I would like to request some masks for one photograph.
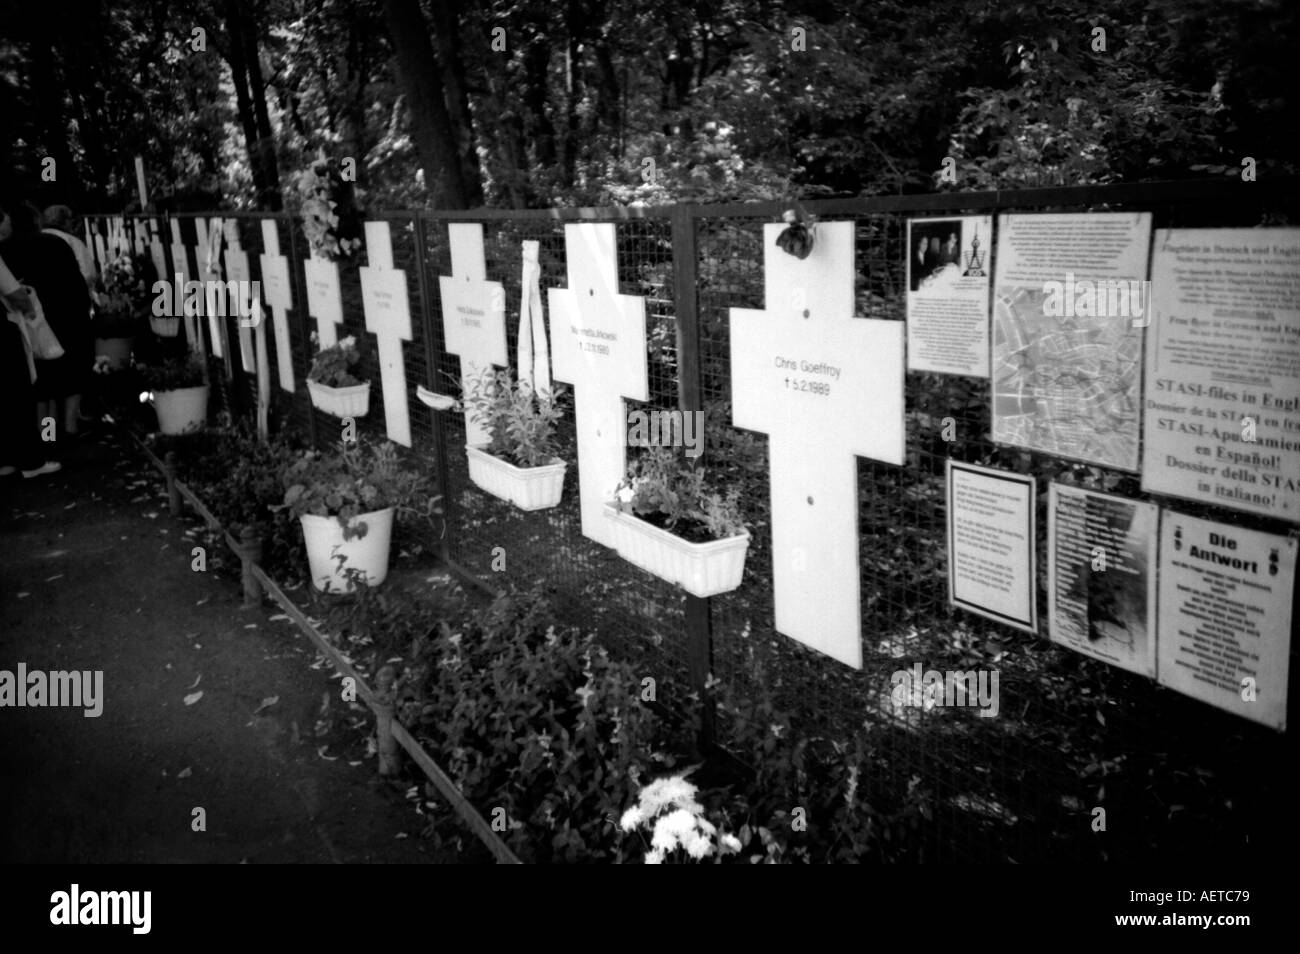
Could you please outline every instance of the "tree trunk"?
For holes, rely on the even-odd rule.
[[[241,16],[236,0],[225,0],[225,15],[228,38],[227,59],[231,69],[236,95],[238,113],[245,138],[254,187],[259,202],[263,201],[268,187],[258,149],[258,133],[249,90]]]
[[[267,108],[265,84],[262,73],[259,46],[260,28],[254,11],[249,11],[247,27],[243,32],[246,62],[250,83],[250,91],[257,134],[257,152],[261,162],[266,188],[260,197],[262,206],[275,212],[282,208],[281,189],[274,137]]]
[[[457,154],[457,137],[449,114],[426,23],[417,0],[384,0],[385,17],[396,58],[396,70],[407,98],[415,144],[428,183],[435,178],[440,188],[432,190],[436,202],[444,208],[459,209],[470,208],[481,191],[481,184],[467,182]]]
[[[449,116],[458,136],[457,143],[462,175],[467,183],[480,184],[482,180],[481,169],[477,153],[475,132],[466,89],[464,64],[459,54],[459,0],[438,0],[430,5],[433,21],[433,34]],[[481,186],[477,195],[472,197],[472,204],[482,204]],[[486,56],[499,56],[489,52]]]

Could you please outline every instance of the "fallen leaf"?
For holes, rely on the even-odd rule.
[[[200,700],[204,694],[202,690],[186,695],[183,700],[186,705],[192,705]]]
[[[328,748],[328,744],[320,747],[317,751],[318,756],[323,759],[331,761],[338,760],[339,757],[335,756],[328,756],[324,754]]]
[[[177,774],[177,778],[181,779],[190,777],[192,775],[192,771],[190,767],[187,767]]]
[[[244,628],[247,629],[254,629],[258,628],[257,624],[246,624]]]
[[[195,606],[201,606],[205,604],[209,601],[210,597],[206,597],[196,602]]]
[[[202,677],[200,673],[194,682],[191,686],[187,687],[187,689],[192,689],[196,688],[199,684]]]
[[[17,598],[26,598],[31,594],[28,592],[19,592],[16,594]]]
[[[397,839],[405,839],[410,836],[405,832],[398,832],[395,837]]]
[[[252,713],[255,715],[279,702],[279,696],[271,696],[263,698],[261,705]]]

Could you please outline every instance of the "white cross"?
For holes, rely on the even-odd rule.
[[[271,311],[279,379],[282,389],[291,393],[295,390],[295,386],[287,311],[292,308],[292,293],[287,258],[280,253],[277,225],[275,219],[263,219],[261,223],[264,252],[260,257],[260,267],[264,294]]]
[[[851,222],[818,223],[813,253],[803,261],[779,249],[774,242],[784,227],[774,223],[764,227],[765,310],[730,309],[733,418],[736,426],[769,434],[773,570],[776,629],[851,666],[861,668],[856,455],[900,465],[904,459],[904,322],[854,319],[854,227]]]
[[[389,439],[408,447],[412,445],[402,342],[412,340],[412,331],[405,271],[394,269],[389,223],[383,221],[365,222],[366,247],[369,265],[360,268],[361,285],[367,330],[377,335],[387,434]]]
[[[482,225],[470,223],[453,223],[448,225],[452,264],[452,277],[440,276],[443,324],[447,351],[460,357],[462,394],[473,393],[472,383],[491,371],[493,365],[508,366],[503,285],[498,282],[487,282]],[[466,443],[472,446],[487,443],[491,438],[490,432],[483,423],[474,419],[471,409],[466,406]]]
[[[220,280],[220,260],[219,256],[222,233],[222,220],[215,216],[210,223],[201,218],[195,219],[197,242],[195,249],[195,256],[198,269],[199,281],[203,283],[205,308],[208,319],[211,346],[213,355],[220,358],[225,356],[225,345],[224,328],[216,315],[214,286],[210,283]]]
[[[612,525],[602,512],[625,474],[627,425],[624,399],[648,400],[647,359],[644,298],[619,294],[616,257],[616,233],[614,224],[578,223],[565,227],[568,288],[547,290],[552,320],[552,361],[555,378],[573,384],[578,451],[582,531],[584,536],[610,547]]]
[[[334,346],[338,341],[337,326],[343,324],[339,271],[336,263],[316,256],[315,251],[304,264],[307,286],[308,313],[316,319],[319,349],[323,349]]]
[[[243,369],[247,373],[255,373],[257,369],[252,326],[245,323],[241,316],[249,311],[250,302],[244,299],[243,289],[249,288],[249,284],[237,284],[236,297],[225,293],[227,315],[235,314]],[[247,283],[251,282],[251,275],[247,253],[241,247],[238,229],[234,220],[228,220],[226,231],[228,247],[224,255],[226,280]]]

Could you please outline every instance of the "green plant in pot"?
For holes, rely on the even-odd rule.
[[[390,442],[364,445],[358,442],[341,442],[335,450],[302,452],[285,467],[281,478],[285,488],[283,504],[275,510],[287,508],[302,524],[313,584],[319,589],[353,591],[358,574],[370,585],[379,585],[387,576],[392,527],[396,515],[422,514],[429,517],[438,512],[438,498],[428,495],[428,478],[401,462],[395,445]]]
[[[308,389],[313,405],[320,410],[338,417],[364,417],[369,411],[370,382],[363,377],[362,365],[365,355],[355,336],[347,336],[331,346],[321,349],[314,358],[308,376]],[[311,340],[317,341],[314,332]]]
[[[557,424],[563,414],[560,402],[566,393],[562,386],[539,394],[527,382],[516,382],[508,368],[494,372],[489,370],[471,382],[463,401],[471,417],[492,435],[485,445],[466,445],[470,480],[480,488],[526,511],[555,507],[561,499],[566,463],[558,457]]]
[[[181,356],[173,357],[155,365],[136,364],[141,380],[157,413],[160,431],[164,434],[180,434],[189,433],[202,428],[206,424],[209,394],[205,364],[200,357],[191,352]]]
[[[615,490],[615,499],[606,504],[606,515],[614,521],[614,547],[624,559],[699,596],[711,596],[738,588],[743,575],[744,561],[750,537],[740,508],[738,488],[724,492],[710,485],[704,468],[685,463],[672,448],[654,446],[643,448],[641,454],[628,462],[627,476]]]
[[[150,288],[146,276],[152,267],[147,257],[123,252],[104,266],[95,297],[92,331],[96,339],[96,354],[107,359],[109,367],[116,370],[129,366],[133,339],[143,329],[143,317],[150,312]]]

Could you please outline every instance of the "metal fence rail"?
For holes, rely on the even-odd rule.
[[[777,220],[785,206],[770,203],[638,209],[417,211],[378,215],[392,223],[395,267],[405,269],[415,338],[404,348],[414,451],[429,456],[449,511],[443,555],[461,575],[486,586],[542,584],[564,619],[597,631],[603,642],[651,675],[700,690],[711,673],[723,698],[768,699],[791,714],[797,732],[862,751],[861,797],[878,806],[920,805],[927,820],[918,858],[946,861],[1240,857],[1286,817],[1281,783],[1260,770],[1295,755],[1286,738],[1159,687],[1147,679],[1083,659],[1038,637],[954,611],[946,604],[944,461],[950,456],[1036,476],[1039,488],[1039,566],[1045,568],[1046,489],[1052,479],[1144,500],[1137,477],[992,443],[988,381],[912,373],[906,376],[907,463],[900,467],[858,460],[863,670],[853,671],[778,634],[773,627],[766,437],[731,427],[728,309],[763,306],[762,225]],[[539,241],[543,288],[566,286],[564,221],[615,222],[621,293],[646,298],[650,408],[702,410],[709,424],[703,465],[743,488],[746,513],[755,528],[741,589],[707,601],[687,596],[580,535],[572,417],[562,424],[563,455],[569,464],[565,496],[556,509],[524,513],[477,490],[467,478],[461,415],[432,413],[415,398],[416,385],[452,392],[460,361],[445,350],[438,276],[451,275],[448,222],[483,222],[488,277],[504,284],[512,344],[518,315],[521,241]],[[1154,228],[1254,226],[1298,221],[1297,183],[1214,181],[825,200],[803,203],[807,212],[855,224],[858,316],[902,321],[905,307],[906,220],[910,217],[1022,211],[1151,210]],[[286,214],[210,213],[235,217],[256,276],[262,219],[276,219],[294,279],[291,342],[297,389],[282,393],[271,362],[278,420],[322,443],[337,439],[338,421],[313,411],[304,386],[312,352],[302,265],[307,246],[296,221]],[[892,707],[890,675],[916,662],[927,668],[999,668],[1002,709],[999,719]],[[1275,533],[1296,533],[1294,526],[1217,508],[1156,499],[1187,513]],[[345,334],[366,335],[356,268],[343,268]],[[253,385],[235,357],[234,405],[248,407]],[[384,406],[377,400],[360,428],[375,437],[384,435]],[[1107,833],[1092,831],[1093,808],[1107,808]],[[958,440],[940,439],[941,420],[956,420]],[[506,548],[506,572],[491,568],[495,547]],[[186,242],[194,244],[192,216],[180,216]],[[724,709],[716,732],[725,743],[729,727]],[[157,221],[170,257],[170,225]],[[1039,600],[1045,610],[1045,572],[1041,572]]]

